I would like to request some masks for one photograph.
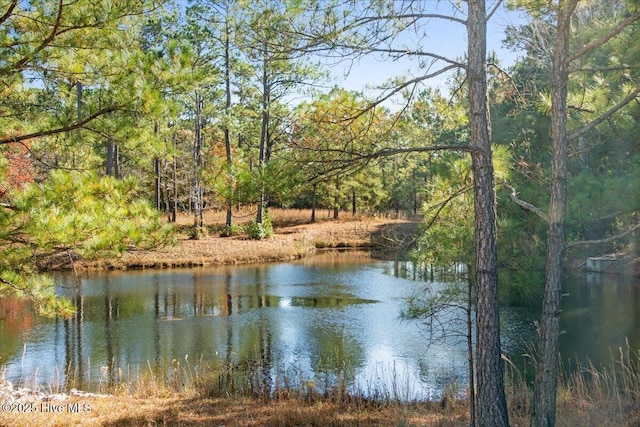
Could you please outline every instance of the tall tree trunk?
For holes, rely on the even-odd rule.
[[[114,148],[114,144],[112,140],[108,140],[106,144],[106,158],[105,171],[107,176],[112,176],[113,174],[113,168]]]
[[[314,182],[313,186],[312,201],[311,223],[315,223],[316,221],[316,213],[317,193],[317,183]]]
[[[173,160],[173,168],[172,172],[173,178],[173,189],[172,193],[173,195],[173,199],[171,213],[171,222],[175,223],[177,221],[178,199],[177,171],[177,156],[174,155]],[[174,149],[176,144],[176,136],[174,133]]]
[[[352,216],[355,216],[356,214],[356,209],[357,205],[356,201],[356,193],[355,189],[352,189],[351,206],[352,204]]]
[[[565,224],[567,173],[567,98],[568,64],[570,25],[571,16],[577,4],[577,0],[560,1],[559,6],[554,49],[552,55],[552,173],[549,215],[545,287],[539,333],[540,340],[532,405],[532,427],[550,427],[555,425],[556,395],[559,344],[562,278],[563,274],[565,241]]]
[[[474,353],[473,344],[473,327],[475,323],[473,316],[473,278],[471,277],[472,265],[467,264],[467,304],[466,308],[467,324],[467,350],[468,354],[469,390],[469,402],[470,418],[469,427],[476,427],[476,408],[475,375]]]
[[[340,202],[340,183],[338,180],[336,183],[336,193],[334,197],[333,214],[333,219],[337,220],[339,216]]]
[[[197,90],[195,93],[195,104],[196,108],[195,121],[195,131],[193,151],[193,190],[192,188],[193,196],[194,233],[193,238],[199,238],[199,228],[203,226],[202,213],[202,194],[200,178],[202,163],[202,147],[203,143],[202,138],[202,106],[203,102],[202,97]]]
[[[120,179],[121,177],[120,165],[119,156],[119,146],[118,144],[114,144],[113,154],[114,176],[115,178]]]
[[[268,141],[269,112],[268,110],[270,99],[267,68],[268,63],[267,58],[267,51],[266,42],[265,40],[263,53],[264,55],[263,61],[262,90],[262,112],[261,131],[259,151],[259,161],[261,185],[258,203],[256,222],[260,225],[263,221],[265,198],[264,172],[266,159],[265,157]]]
[[[161,210],[161,187],[162,183],[161,176],[161,162],[160,158],[155,158],[154,161],[155,183],[155,192],[154,190],[155,198],[155,203],[156,209]]]
[[[230,32],[228,18],[227,16],[225,23],[225,38],[224,42],[225,52],[225,91],[226,95],[225,108],[226,121],[225,122],[224,135],[226,156],[227,178],[226,218],[226,227],[232,227],[232,207],[233,199],[232,194],[233,190],[232,179],[232,159],[229,124],[228,122],[230,113],[231,101],[230,65]]]
[[[78,81],[76,83],[77,105],[77,118],[78,122],[81,122],[83,117],[82,111],[83,99],[83,86],[82,82]]]
[[[471,142],[475,149],[472,152],[472,166],[474,181],[475,237],[476,260],[475,267],[476,299],[476,309],[477,407],[477,422],[479,426],[498,427],[509,425],[504,386],[503,364],[501,357],[501,348],[498,297],[496,204],[490,136],[490,126],[486,74],[486,9],[484,0],[468,1],[467,31],[468,35],[468,65],[467,76],[469,88],[469,114],[471,137]]]

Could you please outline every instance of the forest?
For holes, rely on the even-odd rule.
[[[478,340],[478,425],[508,425],[485,404],[500,398],[499,384],[480,375],[502,378],[494,330],[497,303],[543,305],[540,353],[552,364],[557,344],[561,276],[569,261],[614,253],[637,259],[640,203],[640,22],[640,8],[633,0],[528,0],[448,2],[417,1],[215,0],[166,1],[156,0],[2,0],[0,8],[0,296],[31,299],[43,315],[72,315],[70,302],[56,297],[54,281],[39,273],[39,260],[56,255],[89,258],[119,255],[131,247],[154,247],[171,242],[177,214],[187,212],[192,219],[191,238],[198,239],[204,232],[203,213],[210,209],[227,212],[221,237],[246,232],[254,239],[265,239],[272,233],[268,208],[310,208],[315,215],[360,215],[420,218],[422,228],[412,255],[419,262],[443,265],[461,262],[475,268]],[[413,64],[412,72],[398,75],[377,86],[353,90],[341,87],[335,73],[365,58],[376,58],[380,67],[402,60]],[[502,48],[518,55],[513,64],[501,65],[496,52],[487,51],[487,24],[495,15],[518,15],[517,25],[503,25]],[[428,38],[434,22],[446,22],[453,34],[468,38],[467,51],[452,57],[437,51]],[[533,406],[546,414],[534,425],[554,425],[543,395]],[[552,368],[548,377],[535,379],[540,391],[556,378]],[[234,221],[240,214],[256,218],[244,229]],[[437,87],[429,83],[438,77],[447,82]],[[483,366],[483,347],[491,353]],[[484,343],[483,331],[492,331]]]

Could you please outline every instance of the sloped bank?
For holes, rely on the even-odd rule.
[[[411,244],[418,231],[418,224],[414,222],[399,220],[366,219],[347,221],[329,221],[312,224],[306,224],[276,228],[273,236],[263,240],[251,240],[244,236],[222,237],[215,235],[205,236],[197,240],[190,239],[185,235],[178,236],[174,245],[152,250],[141,250],[131,249],[119,257],[93,260],[85,260],[66,254],[44,260],[39,266],[44,270],[95,270],[162,268],[239,264],[280,261],[284,261],[301,258],[314,253],[319,249],[336,248],[397,248]]]

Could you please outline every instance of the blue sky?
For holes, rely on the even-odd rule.
[[[332,68],[332,73],[336,79],[336,84],[350,90],[361,90],[367,86],[375,86],[383,83],[390,78],[401,76],[417,76],[424,72],[418,68],[416,60],[412,60],[407,58],[396,61],[386,61],[370,56],[350,65],[350,71],[346,77],[347,64],[341,64]],[[421,41],[425,49],[452,59],[457,59],[463,57],[467,49],[466,28],[461,24],[439,19],[435,19],[428,23],[426,30],[428,36]],[[495,51],[499,60],[503,67],[507,67],[513,64],[518,57],[518,53],[508,51],[502,47],[506,27],[510,25],[522,25],[525,21],[520,12],[507,11],[502,5],[488,23],[487,34],[488,52]],[[424,84],[445,90],[446,80],[452,75],[450,73],[434,78]],[[451,14],[451,4],[447,1],[434,1],[434,12],[445,14]],[[416,40],[408,40],[406,45],[414,44]],[[492,7],[493,1],[488,1],[488,8]],[[466,18],[459,14],[462,19]]]

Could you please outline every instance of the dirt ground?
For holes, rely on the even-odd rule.
[[[191,218],[183,215],[178,221],[178,231],[174,245],[150,250],[129,250],[120,257],[90,261],[76,260],[72,266],[67,257],[49,261],[47,269],[70,269],[74,268],[82,270],[148,268],[162,268],[252,263],[290,260],[303,257],[325,248],[356,248],[379,247],[399,248],[410,244],[419,229],[416,222],[405,219],[366,217],[352,217],[348,214],[343,214],[346,218],[337,220],[323,218],[314,223],[310,222],[310,210],[276,210],[272,215],[274,227],[274,235],[263,240],[251,240],[244,234],[228,237],[221,237],[215,230],[224,224],[223,212],[210,212],[205,217],[205,227],[208,232],[199,239],[195,240],[190,238],[187,232]],[[236,219],[236,223],[248,222],[251,218],[245,217]]]

